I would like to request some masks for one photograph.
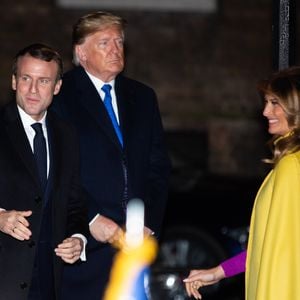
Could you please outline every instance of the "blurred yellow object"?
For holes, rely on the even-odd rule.
[[[136,282],[139,275],[143,270],[153,262],[156,257],[157,249],[157,242],[154,237],[151,236],[144,239],[140,246],[134,247],[127,247],[125,246],[116,254],[112,270],[110,276],[110,280],[107,288],[105,293],[104,300],[119,300],[132,299],[131,294]]]

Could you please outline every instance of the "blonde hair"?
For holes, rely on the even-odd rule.
[[[105,29],[111,26],[117,26],[121,30],[124,40],[124,32],[127,22],[122,18],[111,13],[102,11],[96,11],[98,12],[91,13],[83,16],[74,24],[73,28],[72,37],[73,57],[73,61],[75,65],[79,65],[79,60],[77,57],[75,50],[75,45],[79,45],[84,43],[86,37],[97,32]]]

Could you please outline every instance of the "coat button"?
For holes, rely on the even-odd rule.
[[[34,200],[38,205],[42,200],[41,196],[36,196]]]
[[[35,241],[31,240],[28,242],[28,244],[29,248],[33,248],[35,245]]]
[[[28,286],[29,285],[25,282],[21,282],[20,285],[21,289],[26,289]]]

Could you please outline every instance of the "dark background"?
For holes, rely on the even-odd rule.
[[[272,0],[227,0],[217,2],[217,10],[211,13],[196,11],[167,11],[134,9],[130,10],[113,9],[113,12],[122,15],[128,22],[126,37],[127,60],[125,74],[151,85],[157,92],[164,125],[167,132],[171,134],[194,131],[207,134],[207,151],[205,159],[208,171],[212,173],[246,177],[263,176],[265,171],[260,162],[265,153],[264,145],[266,140],[264,126],[261,116],[261,103],[256,92],[256,82],[269,74],[272,70]],[[0,104],[10,100],[11,62],[17,50],[32,42],[42,42],[50,44],[59,50],[63,56],[66,71],[72,67],[71,31],[73,23],[82,15],[101,8],[101,0],[98,1],[100,7],[83,9],[60,7],[56,0],[13,0],[2,0],[0,6],[0,58],[1,62],[0,75]],[[202,141],[193,141],[199,145],[192,155],[196,157]]]
[[[196,11],[167,11],[134,9],[130,10],[116,9],[111,11],[124,17],[128,22],[126,37],[126,75],[150,85],[157,91],[169,151],[173,165],[170,187],[170,193],[161,240],[161,253],[165,243],[170,246],[172,262],[179,260],[173,266],[172,273],[181,263],[180,276],[184,276],[189,269],[194,267],[201,251],[209,244],[207,252],[199,265],[208,267],[239,250],[243,242],[234,243],[243,235],[234,230],[247,228],[256,191],[267,170],[260,161],[268,154],[265,143],[268,138],[261,115],[261,103],[256,91],[256,82],[272,72],[272,10],[273,0],[227,0],[218,2],[216,11],[211,13]],[[55,0],[13,0],[1,0],[0,7],[0,77],[0,105],[11,100],[11,61],[16,52],[29,43],[42,42],[52,45],[62,54],[67,71],[72,65],[71,32],[73,23],[83,14],[102,9],[100,0],[98,8],[61,8]],[[208,295],[206,299],[219,299],[236,300],[243,299],[243,274],[236,278],[223,283],[215,296]],[[195,250],[185,262],[175,257],[179,252],[175,236],[181,241],[189,240]],[[181,300],[180,295],[169,299]],[[158,258],[158,269],[163,267]],[[299,33],[297,28],[295,48]],[[227,233],[235,235],[232,240]],[[162,254],[161,260],[167,260]]]

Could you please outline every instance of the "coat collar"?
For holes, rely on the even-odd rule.
[[[7,133],[10,140],[12,144],[37,186],[40,188],[40,183],[38,173],[36,166],[35,159],[23,126],[16,104],[13,102],[8,104],[4,110],[4,120]],[[64,150],[62,144],[62,139],[61,130],[52,113],[49,111],[47,112],[46,123],[48,136],[49,152],[50,161],[48,183],[54,172],[59,175],[61,163],[60,161],[62,156],[61,154]],[[55,143],[51,142],[55,140]],[[55,179],[58,176],[54,176]]]
[[[9,138],[13,146],[32,177],[36,184],[36,185],[40,186],[39,179],[34,157],[27,137],[17,108],[16,103],[12,102],[13,103],[8,104],[4,110],[4,115],[5,127]]]
[[[82,67],[78,67],[75,69],[76,79],[76,88],[78,89],[79,99],[81,104],[89,113],[98,125],[104,132],[120,150],[122,150],[121,146],[115,133],[113,126],[104,106],[103,102],[100,98],[98,92],[92,83],[90,79]],[[117,75],[115,82],[115,89],[116,95],[119,114],[119,120],[124,142],[124,148],[126,148],[126,143],[130,125],[131,124],[130,119],[131,119],[130,112],[131,111],[130,107],[133,101],[133,95],[129,88],[124,84],[124,77],[121,75]]]

